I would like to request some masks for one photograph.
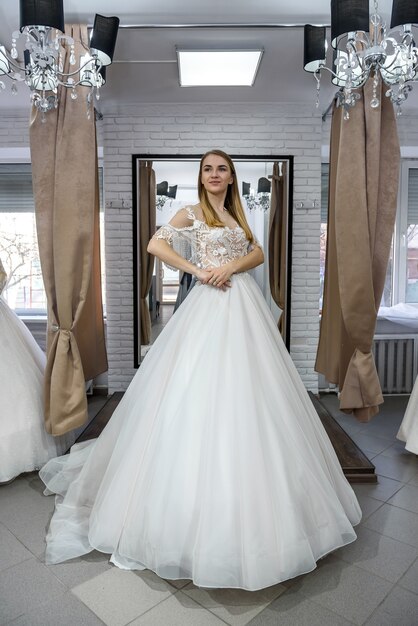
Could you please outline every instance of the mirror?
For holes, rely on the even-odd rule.
[[[287,348],[290,346],[290,309],[291,283],[293,158],[289,156],[231,156],[235,164],[242,201],[250,228],[264,249],[265,261],[263,265],[253,269],[251,273],[261,290],[276,322],[282,312],[273,299],[270,288],[270,276],[272,270],[269,258],[269,249],[274,250],[276,258],[280,247],[281,279],[285,285],[281,332]],[[133,197],[134,317],[134,366],[138,367],[148,348],[141,345],[140,294],[140,265],[141,261],[140,236],[141,218],[139,209],[140,187],[139,169],[141,161],[151,162],[155,173],[156,193],[156,229],[165,224],[183,207],[198,202],[196,184],[199,168],[200,156],[133,155]],[[152,327],[151,343],[155,340],[173,313],[179,289],[179,273],[166,267],[156,259],[148,301]],[[277,218],[272,223],[271,210],[271,188],[274,162],[282,179],[280,206],[274,214],[285,213],[284,230],[278,241],[272,232],[277,226]]]

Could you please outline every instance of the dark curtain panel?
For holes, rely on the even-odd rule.
[[[140,287],[140,311],[141,333],[141,345],[149,344],[151,339],[151,321],[147,301],[146,299],[151,287],[154,264],[154,257],[147,252],[147,246],[149,241],[155,232],[156,226],[156,192],[155,173],[153,169],[151,161],[141,161],[139,165],[139,188],[138,213],[139,235]]]
[[[286,319],[287,245],[288,209],[287,168],[286,162],[282,162],[282,173],[279,172],[279,165],[276,161],[273,166],[273,172],[271,192],[271,201],[269,223],[269,238],[268,243],[269,265],[269,276],[270,288],[273,299],[282,311],[281,315],[278,322],[278,326],[284,340],[285,337]]]

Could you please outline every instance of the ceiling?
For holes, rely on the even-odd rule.
[[[194,0],[154,0],[150,3],[141,0],[64,0],[66,22],[85,22],[91,25],[96,12],[106,15],[118,15],[121,21],[113,64],[108,70],[107,81],[99,107],[105,112],[126,104],[152,103],[221,102],[259,103],[264,102],[301,102],[314,105],[316,83],[312,76],[303,71],[303,23],[330,24],[330,0],[212,0],[205,2]],[[264,53],[255,84],[251,87],[193,87],[183,88],[179,87],[176,57],[176,46],[192,47],[247,48],[262,46]],[[0,0],[0,42],[10,49],[11,33],[19,27],[19,0]],[[29,101],[25,87],[19,85],[19,95],[12,96],[9,89],[0,93],[0,112],[13,109],[29,110]],[[324,111],[333,97],[334,89],[327,74],[322,81],[320,107]],[[389,21],[392,0],[379,0],[380,13]],[[418,85],[410,95],[404,108],[418,109]],[[170,26],[169,28],[122,28],[139,25]],[[207,26],[198,28],[176,28],[193,24]],[[278,28],[273,25],[292,25],[287,28]]]

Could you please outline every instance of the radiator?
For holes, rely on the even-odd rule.
[[[373,345],[373,351],[378,374],[383,393],[388,394],[407,394],[411,393],[417,373],[418,352],[418,336],[409,334],[411,335],[379,335],[375,337]]]
[[[418,335],[411,334],[399,335],[379,335],[375,336],[373,344],[373,351],[378,375],[382,389],[383,394],[410,394],[412,390],[417,374],[418,362]],[[322,374],[318,374],[318,386],[320,391],[337,391],[336,385],[329,383]]]

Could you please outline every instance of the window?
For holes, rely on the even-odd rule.
[[[45,316],[47,307],[39,257],[32,185],[31,164],[0,164],[0,257],[8,276],[8,281],[3,295],[11,308],[21,315],[28,316]],[[104,223],[102,189],[103,185],[102,168],[99,168],[100,210],[101,249],[102,267],[102,284],[104,289],[104,252],[103,231]]]
[[[418,161],[408,161],[402,161],[400,176],[399,205],[395,231],[395,248],[393,284],[394,288],[394,303],[403,302],[418,306]]]
[[[326,250],[327,232],[328,206],[328,190],[329,168],[329,163],[322,163],[321,170],[321,217],[320,240],[320,298],[319,307],[322,312],[325,269]]]
[[[395,226],[382,299],[381,306],[392,306],[399,303],[408,303],[418,307],[418,161],[404,160],[401,164],[398,206]],[[323,163],[321,173],[321,210],[320,271],[321,283],[320,310],[322,306],[323,280],[325,269],[326,235],[327,222],[328,188],[329,167],[328,163]]]
[[[10,307],[21,313],[29,311],[33,314],[46,314],[46,298],[43,285],[38,251],[33,197],[31,168],[30,164],[1,164],[0,169],[0,257],[8,276],[7,286],[3,294]]]

